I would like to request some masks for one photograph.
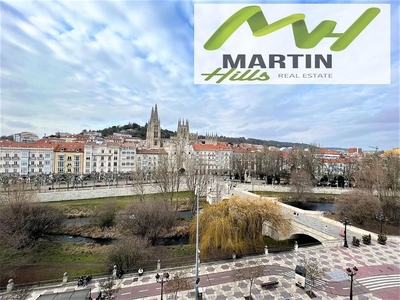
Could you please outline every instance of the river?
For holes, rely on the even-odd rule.
[[[287,202],[285,204],[298,208],[305,210],[316,211],[330,211],[331,213],[335,213],[336,211],[334,205],[334,203],[328,203],[310,202]]]

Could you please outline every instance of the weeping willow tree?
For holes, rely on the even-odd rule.
[[[283,214],[280,207],[270,200],[265,198],[247,199],[232,196],[231,198],[222,201],[217,204],[205,207],[199,217],[199,247],[201,258],[204,258],[217,251],[221,251],[221,254],[230,255],[233,253],[240,255],[245,254],[262,252],[264,248],[262,232],[263,223],[268,222],[269,226],[273,227],[275,231],[284,235],[290,231],[291,227],[290,219]],[[196,226],[196,219],[194,218],[190,228],[190,236],[191,242],[195,242]]]

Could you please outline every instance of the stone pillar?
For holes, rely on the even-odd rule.
[[[268,253],[268,247],[266,244],[264,250],[266,256]]]
[[[297,241],[295,241],[294,246],[294,250],[297,251],[298,249],[298,245]]]
[[[161,267],[161,263],[159,259],[157,262],[157,272],[160,272]]]
[[[14,287],[14,283],[13,279],[9,279],[6,290],[7,294],[8,293],[12,291]]]
[[[68,281],[68,274],[66,271],[63,275],[63,279],[62,284],[65,285],[66,285],[66,284]]]
[[[118,266],[114,265],[112,275],[113,278],[116,278],[117,274],[117,267]]]

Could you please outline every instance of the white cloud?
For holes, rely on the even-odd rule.
[[[242,136],[262,139],[298,142],[315,142],[325,146],[366,147],[371,143],[381,148],[392,148],[398,145],[398,114],[391,114],[390,110],[398,110],[399,88],[399,66],[398,35],[392,33],[392,85],[345,85],[329,86],[297,85],[239,86],[193,85],[193,3],[188,1],[64,1],[60,2],[20,1],[1,1],[1,8],[1,100],[1,135],[27,130],[41,135],[62,131],[77,133],[84,129],[97,129],[134,122],[144,125],[148,120],[152,106],[157,102],[162,127],[175,131],[178,118],[189,119],[192,131],[202,134],[213,132],[227,136]],[[392,19],[398,12],[398,4],[392,3]]]

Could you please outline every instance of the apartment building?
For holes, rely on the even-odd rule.
[[[222,175],[225,174],[229,174],[232,164],[232,158],[233,152],[231,147],[227,143],[223,143],[209,144],[205,143],[203,144],[193,144],[193,155],[196,167],[202,173]]]
[[[21,175],[38,174],[49,173],[53,172],[54,166],[54,151],[55,145],[42,140],[31,143],[7,141],[0,141],[0,173],[17,173]]]
[[[97,172],[101,173],[114,172],[119,172],[120,148],[121,144],[117,143],[105,142],[87,142],[84,146],[84,173],[88,173]]]
[[[64,173],[79,174],[83,173],[84,149],[84,143],[75,142],[77,143],[69,142],[65,142],[57,144],[54,150],[54,173]]]
[[[162,163],[164,161],[168,158],[168,153],[163,149],[137,149],[136,152],[136,159],[137,169],[147,173],[153,173]]]
[[[131,172],[136,170],[136,144],[132,143],[125,143],[120,145],[120,152],[119,171],[122,172]],[[116,160],[114,155],[114,165]]]

